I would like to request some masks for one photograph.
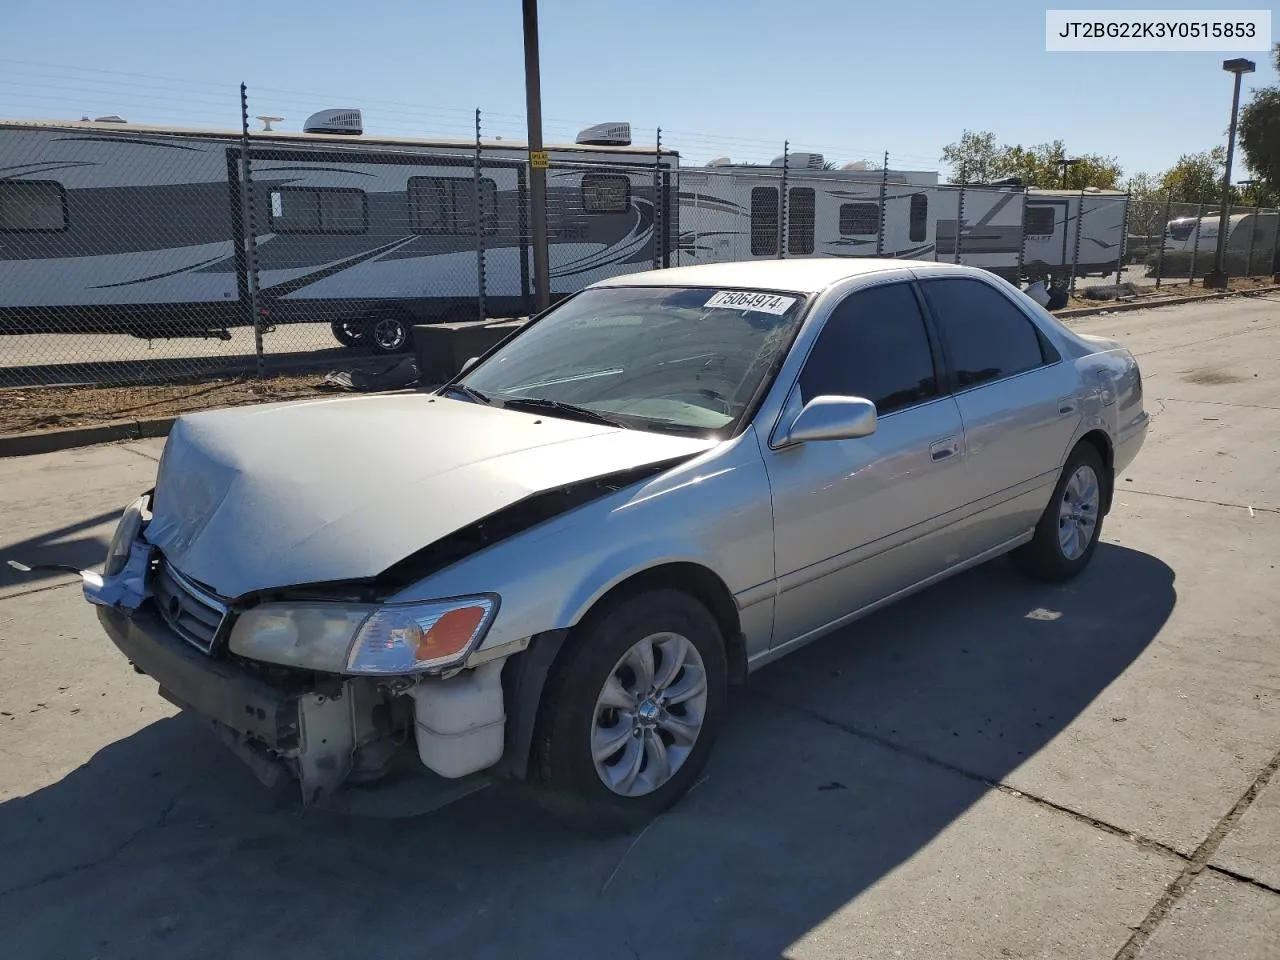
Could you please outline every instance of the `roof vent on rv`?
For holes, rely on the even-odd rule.
[[[717,157],[707,162],[705,166],[710,167],[719,167],[732,165],[732,160],[728,157]]]
[[[869,171],[874,169],[868,160],[862,160],[848,162],[842,165],[840,169],[847,171]]]
[[[94,122],[107,123],[124,123],[128,122],[118,115],[106,115],[95,118]]]
[[[307,133],[358,135],[362,134],[362,116],[359,109],[325,109],[313,114],[304,122],[303,131]]]
[[[776,157],[772,162],[772,166],[783,166],[785,161],[789,169],[805,169],[820,170],[824,169],[825,159],[823,155],[819,153],[796,152],[785,156]]]
[[[632,137],[630,124],[625,122],[598,123],[579,131],[575,142],[580,145],[611,146],[630,146],[632,142]]]

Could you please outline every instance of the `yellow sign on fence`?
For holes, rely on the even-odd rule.
[[[530,151],[530,159],[531,167],[535,169],[547,169],[549,166],[548,153],[545,151]]]

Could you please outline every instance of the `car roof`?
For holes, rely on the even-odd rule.
[[[597,282],[591,287],[634,286],[680,286],[775,290],[809,294],[816,293],[847,279],[888,271],[900,271],[914,266],[945,269],[967,274],[972,273],[972,268],[941,263],[884,258],[856,258],[829,257],[800,259],[739,261],[661,269],[621,275]]]

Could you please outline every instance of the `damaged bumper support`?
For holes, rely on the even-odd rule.
[[[503,758],[505,717],[501,672],[505,657],[472,657],[480,665],[457,671],[447,679],[433,676],[325,676],[320,682],[280,686],[261,677],[232,658],[211,655],[180,636],[158,611],[150,586],[154,551],[139,538],[114,577],[84,573],[84,594],[95,606],[105,632],[137,670],[156,681],[164,698],[208,723],[267,787],[293,779],[300,785],[304,805],[326,803],[347,780],[377,780],[412,737],[421,765],[453,782],[494,766]]]

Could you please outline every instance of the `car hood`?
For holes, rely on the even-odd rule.
[[[272,404],[188,415],[175,421],[162,455],[146,537],[178,571],[229,599],[269,588],[370,577],[448,534],[538,492],[621,471],[691,456],[716,445],[715,440],[636,431],[508,410],[425,394],[401,394]]]

